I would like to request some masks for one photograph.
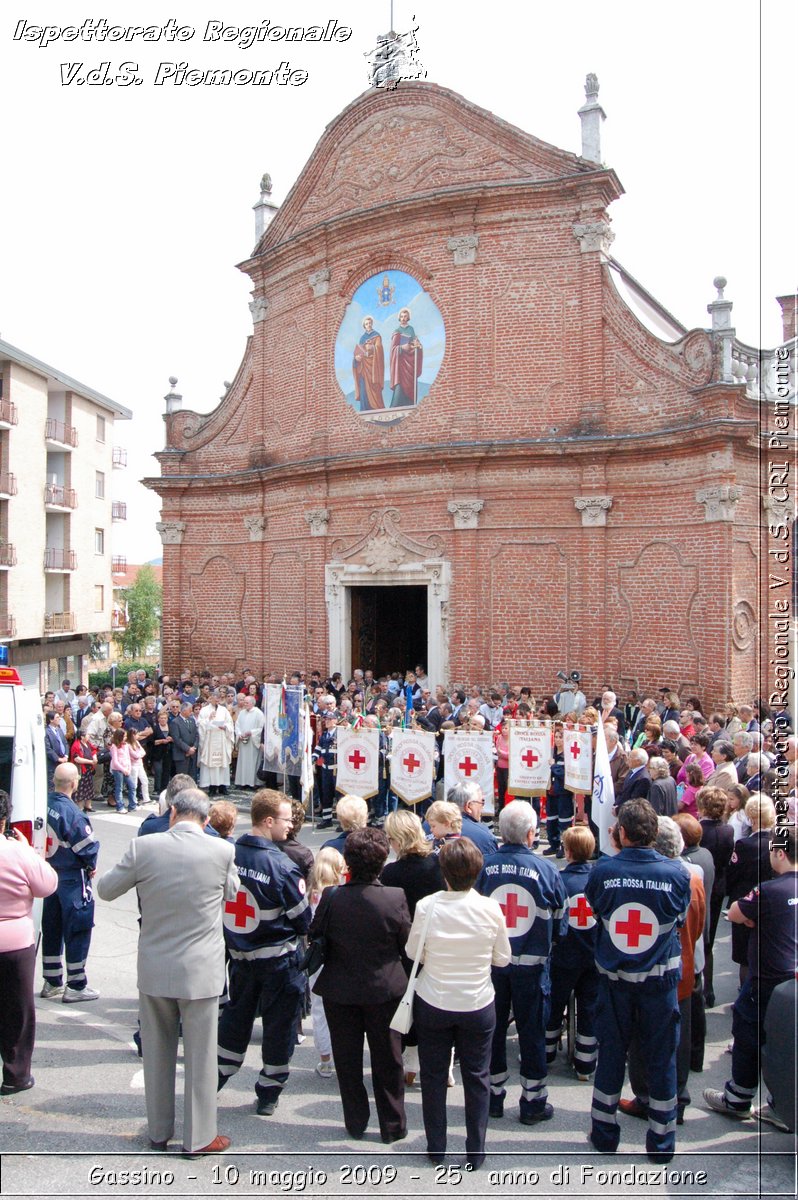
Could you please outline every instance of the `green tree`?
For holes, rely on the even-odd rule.
[[[145,565],[139,570],[135,582],[126,592],[127,626],[121,638],[121,645],[126,657],[135,658],[146,653],[147,647],[157,637],[160,625],[162,602],[162,589],[151,566]]]

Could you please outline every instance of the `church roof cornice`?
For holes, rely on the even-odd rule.
[[[209,488],[242,487],[250,483],[279,481],[285,478],[294,482],[306,476],[317,477],[322,473],[328,476],[350,471],[366,461],[378,467],[389,462],[404,470],[406,460],[467,461],[499,458],[503,461],[533,455],[548,458],[560,458],[568,454],[629,453],[637,456],[655,446],[667,447],[671,456],[679,452],[680,445],[693,452],[696,446],[726,441],[748,442],[757,432],[759,423],[753,414],[749,420],[724,416],[675,424],[661,429],[612,434],[588,431],[554,437],[499,439],[477,443],[467,440],[442,444],[434,441],[398,447],[372,448],[335,455],[317,456],[270,465],[254,466],[237,471],[211,472],[189,472],[145,478],[142,482],[148,488],[162,495],[188,491],[202,484]]]

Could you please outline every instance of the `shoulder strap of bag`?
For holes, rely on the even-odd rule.
[[[435,900],[433,899],[427,911],[425,918],[420,941],[414,960],[408,983],[410,987],[414,982],[418,972],[434,908],[435,908]]]

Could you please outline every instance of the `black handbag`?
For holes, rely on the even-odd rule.
[[[309,945],[299,965],[299,969],[307,972],[310,977],[320,970],[324,963],[326,948],[326,931],[329,920],[331,905],[330,901],[325,912],[323,921],[318,930],[316,935]],[[337,889],[333,886],[332,891]]]

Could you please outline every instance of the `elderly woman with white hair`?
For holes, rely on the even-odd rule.
[[[336,806],[336,817],[341,829],[340,833],[335,837],[323,843],[322,849],[332,848],[343,854],[347,836],[355,830],[366,828],[368,821],[368,804],[363,798],[350,794],[346,794],[338,799]]]
[[[690,1068],[691,1048],[691,997],[695,982],[697,948],[701,951],[706,911],[706,900],[701,871],[680,860],[690,875],[690,901],[683,926],[679,930],[681,953],[681,977],[677,990],[680,1020],[676,1067],[677,1077],[677,1124],[683,1124],[684,1110],[691,1100],[687,1085]],[[635,1096],[630,1100],[620,1100],[619,1109],[627,1115],[648,1120],[648,1091],[645,1069],[638,1036],[634,1034],[630,1044],[628,1060],[629,1078]],[[657,835],[653,848],[666,858],[679,859],[684,847],[683,836],[677,824],[669,816],[659,815],[657,825]]]

